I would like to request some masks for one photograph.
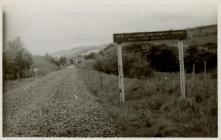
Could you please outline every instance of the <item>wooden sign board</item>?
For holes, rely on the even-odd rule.
[[[182,40],[187,38],[187,34],[186,30],[170,30],[172,31],[168,31],[152,32],[145,32],[129,33],[124,33],[114,34],[113,37],[114,43],[132,42],[141,41],[148,41],[165,40]]]

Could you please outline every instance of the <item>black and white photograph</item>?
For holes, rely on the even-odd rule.
[[[42,1],[32,0],[10,1],[3,0],[1,6],[2,38],[2,137],[48,137],[83,138],[87,137],[110,138],[206,138],[218,138],[218,24],[218,3],[214,1],[193,2],[181,0],[168,2],[136,0],[138,1],[121,0],[117,1],[111,0],[81,0],[72,1],[48,0]]]

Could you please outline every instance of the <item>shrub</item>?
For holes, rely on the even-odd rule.
[[[185,58],[185,65],[187,72],[192,72],[192,69],[194,63],[195,65],[195,72],[200,72],[204,71],[204,61],[208,62],[207,63],[207,70],[209,69],[213,69],[217,67],[217,59],[216,44],[208,43],[205,44],[201,46],[197,45],[193,45],[189,46],[186,50],[186,54],[184,60]]]
[[[67,61],[66,57],[60,57],[59,59],[59,63],[60,65],[64,65]]]
[[[117,74],[118,72],[117,56],[116,51],[115,53],[116,49],[114,49],[113,52],[109,53],[107,53],[104,55],[100,55],[97,57],[97,61],[95,62],[95,66],[94,66],[96,70],[104,72],[110,74]]]
[[[91,53],[87,55],[85,55],[85,59],[95,59],[96,58],[96,54],[95,53]]]
[[[172,47],[164,45],[151,45],[148,47],[150,47],[148,51],[146,52],[146,56],[147,60],[154,69],[158,71],[167,72],[175,72],[179,70],[179,64],[177,56],[177,51],[175,47]]]
[[[123,68],[124,76],[129,77],[135,77],[141,79],[145,79],[146,77],[150,77],[153,75],[153,71],[148,62],[142,56],[143,51],[142,53],[143,48],[139,49],[139,48],[135,50],[137,51],[131,52],[131,48],[134,48],[129,45],[130,46],[124,46],[122,47],[123,57],[122,55],[123,63]],[[118,69],[117,52],[116,48],[111,48],[104,52],[103,53],[98,55],[96,64],[95,65],[95,69],[109,74],[118,74]]]

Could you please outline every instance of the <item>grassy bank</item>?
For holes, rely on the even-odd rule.
[[[11,90],[18,87],[22,86],[31,82],[38,79],[39,78],[59,69],[59,67],[54,64],[51,63],[46,60],[45,60],[43,56],[34,56],[33,59],[33,66],[32,64],[33,69],[36,68],[38,69],[38,73],[39,77],[37,78],[34,77],[35,76],[33,72],[33,77],[21,78],[20,80],[4,80],[3,86],[3,90],[4,92],[8,90]]]
[[[38,69],[38,73],[40,76],[44,76],[53,71],[55,71],[59,69],[59,67],[57,65],[53,64],[45,59],[43,56],[34,56],[33,59],[33,68],[37,68]]]
[[[217,137],[217,79],[211,79],[209,74],[206,81],[203,80],[203,74],[196,74],[194,81],[189,73],[187,76],[187,98],[184,100],[180,99],[179,73],[155,73],[153,77],[145,80],[142,80],[125,78],[124,82],[125,84],[126,103],[119,103],[118,84],[118,77],[115,75],[110,75],[94,71],[88,71],[80,70],[79,73],[81,78],[91,91],[97,96],[98,100],[109,113],[112,117],[115,123],[115,126],[120,130],[121,136],[152,137],[174,137],[178,136],[185,137]]]

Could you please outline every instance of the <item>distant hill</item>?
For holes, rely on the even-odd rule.
[[[83,46],[70,49],[66,50],[58,51],[54,53],[49,54],[54,57],[58,57],[56,58],[62,57],[73,58],[74,56],[81,55],[86,55],[92,52],[99,52],[99,51],[104,49],[105,48],[109,45],[111,44],[103,44],[105,45],[91,46]]]

